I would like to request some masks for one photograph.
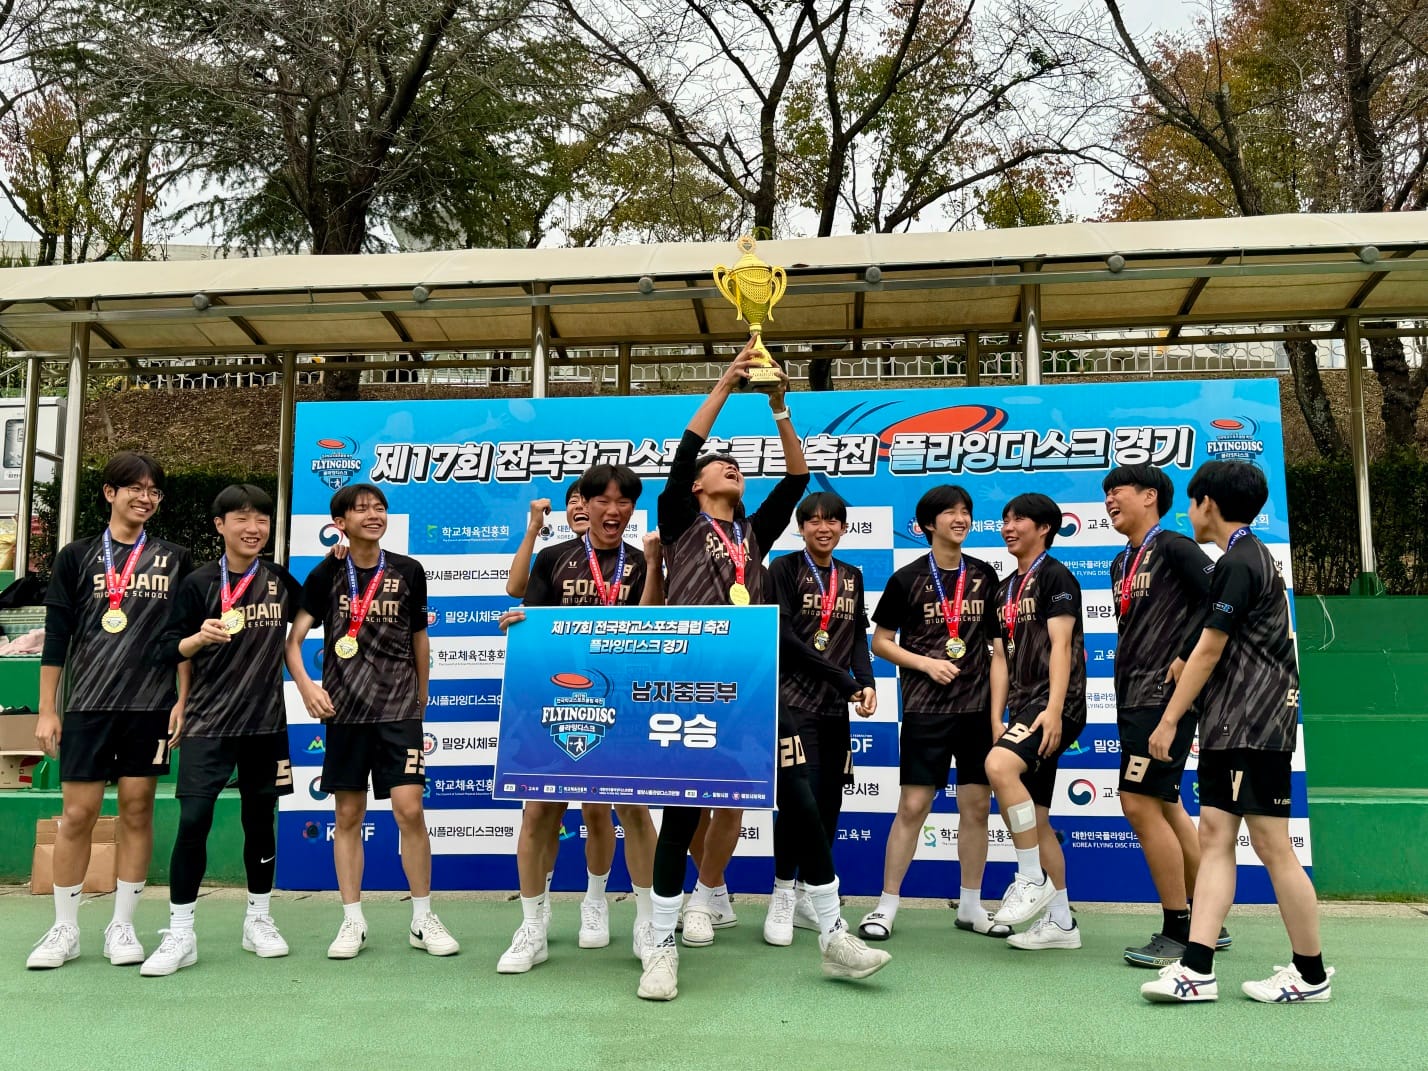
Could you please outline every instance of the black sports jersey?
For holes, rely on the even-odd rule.
[[[1205,627],[1227,633],[1227,644],[1201,695],[1200,747],[1211,751],[1242,748],[1292,752],[1296,742],[1299,678],[1287,591],[1271,554],[1260,540],[1247,532],[1215,563]]]
[[[698,502],[690,488],[696,477],[696,462],[705,440],[687,429],[673,457],[666,487],[657,500],[658,524],[666,562],[666,600],[669,605],[730,605],[729,589],[736,581],[736,570],[723,541],[711,527],[717,524],[731,545],[735,542],[735,522],[711,520],[700,514]],[[771,603],[772,597],[765,587],[763,559],[786,527],[809,481],[808,474],[785,476],[771,491],[757,511],[737,523],[747,555],[744,582],[753,604]]]
[[[780,702],[792,709],[848,719],[847,701],[859,688],[874,687],[868,644],[863,578],[860,569],[834,558],[832,563],[837,575],[837,590],[828,626],[827,648],[820,653],[813,644],[820,626],[822,607],[819,580],[827,591],[831,570],[819,567],[819,579],[814,576],[802,551],[777,558],[767,569],[772,595],[780,607],[781,634],[779,686]]]
[[[296,615],[301,589],[285,568],[261,559],[248,587],[233,605],[244,614],[244,626],[225,643],[205,645],[192,656],[192,682],[185,710],[184,737],[223,737],[280,732],[285,728],[286,718],[282,690],[286,628]],[[220,562],[209,562],[197,568],[180,582],[166,629],[159,642],[161,659],[174,665],[183,660],[178,647],[183,639],[199,631],[204,620],[221,616]],[[243,574],[229,572],[230,589],[236,590]]]
[[[903,712],[937,714],[990,709],[990,657],[988,648],[996,633],[995,599],[999,580],[989,564],[969,555],[961,556],[967,567],[958,634],[967,646],[966,653],[956,663],[959,675],[946,685],[938,684],[922,671],[899,667],[900,691]],[[950,662],[945,648],[950,635],[926,554],[896,571],[888,580],[873,616],[874,624],[898,633],[898,644],[909,652]],[[955,596],[958,570],[938,569],[949,603]]]
[[[417,559],[387,551],[385,572],[368,614],[357,635],[360,650],[350,659],[339,658],[333,648],[338,638],[346,635],[350,624],[347,564],[326,557],[309,575],[302,589],[302,608],[324,627],[322,682],[335,707],[334,723],[378,723],[421,719],[423,715],[411,635],[426,630],[426,574]],[[356,569],[360,599],[376,568]]]
[[[1006,602],[1009,594],[1020,593],[1013,638],[1015,650],[1007,654],[1009,669],[1009,708],[1014,715],[1040,712],[1050,699],[1049,667],[1051,640],[1047,622],[1054,616],[1071,616],[1073,623],[1070,674],[1062,711],[1063,721],[1083,726],[1086,720],[1086,667],[1080,586],[1071,571],[1057,559],[1046,556],[1022,589],[1022,573],[1012,573],[999,584],[996,596],[997,615],[1002,641],[1006,644],[1009,637],[1006,621]]]
[[[583,538],[574,538],[544,549],[536,556],[523,604],[527,606],[602,606],[597,585],[591,573]],[[617,606],[638,605],[643,593],[647,569],[642,550],[626,542],[623,575]],[[619,555],[619,548],[595,549],[603,579],[607,585],[612,582]]]
[[[1174,684],[1166,684],[1166,672],[1175,659],[1187,656],[1199,633],[1203,612],[1210,589],[1214,565],[1194,541],[1177,532],[1160,531],[1146,548],[1132,579],[1129,610],[1121,615],[1121,592],[1126,570],[1134,566],[1139,548],[1121,552],[1110,565],[1112,597],[1119,628],[1114,674],[1117,703],[1121,709],[1156,706],[1168,700]]]
[[[56,557],[46,596],[46,634],[41,664],[66,667],[65,711],[146,711],[170,708],[177,700],[175,669],[157,658],[156,641],[167,624],[171,598],[183,577],[193,569],[188,549],[148,535],[119,607],[128,618],[124,630],[111,634],[101,627],[101,617],[109,610],[102,534],[68,543]],[[134,544],[111,542],[114,570],[121,576]]]

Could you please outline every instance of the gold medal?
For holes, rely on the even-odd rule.
[[[966,643],[958,637],[953,637],[948,639],[945,645],[945,650],[950,660],[959,660],[966,654],[967,648]]]
[[[344,635],[337,640],[334,645],[334,652],[340,659],[351,659],[358,653],[359,643],[355,637],[348,635]]]
[[[813,646],[817,651],[822,652],[826,650],[829,646],[830,636],[828,630],[820,629],[814,633],[813,642]]]
[[[750,604],[750,595],[746,586],[741,583],[735,583],[729,589],[728,593],[731,604],[738,606],[746,606]]]
[[[220,622],[224,630],[230,635],[235,635],[245,627],[245,619],[243,613],[236,608],[231,608],[221,614]]]
[[[101,626],[107,633],[116,634],[121,632],[127,627],[128,621],[127,616],[123,610],[117,607],[112,607],[101,616]]]

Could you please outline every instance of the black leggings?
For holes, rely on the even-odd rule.
[[[207,841],[212,825],[216,800],[210,797],[186,796],[180,799],[180,819],[170,865],[170,902],[187,905],[196,901],[207,864]],[[275,869],[275,824],[277,797],[270,795],[241,795],[240,810],[244,839],[243,854],[249,892],[260,894],[271,892]]]
[[[777,826],[783,823],[796,868],[808,885],[827,885],[835,879],[831,849],[821,821],[818,806],[802,765],[778,769],[776,782]],[[687,853],[699,821],[700,809],[687,807],[665,807],[656,848],[653,875],[653,890],[656,895],[667,897],[680,896],[684,890]]]
[[[835,841],[845,794],[846,776],[841,768],[806,766],[806,779],[810,785],[819,819],[827,844],[831,847]],[[790,880],[799,875],[798,842],[782,809],[775,818],[773,834],[775,873],[777,879]]]

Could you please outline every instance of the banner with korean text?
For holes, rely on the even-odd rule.
[[[1013,564],[999,536],[1001,506],[1015,494],[1033,490],[1053,496],[1065,513],[1052,553],[1071,569],[1083,587],[1090,724],[1062,760],[1051,819],[1066,850],[1073,900],[1149,900],[1155,893],[1117,797],[1119,751],[1112,678],[1117,639],[1107,567],[1124,544],[1112,529],[1103,504],[1101,478],[1116,464],[1149,462],[1166,468],[1178,496],[1164,523],[1190,534],[1184,490],[1195,467],[1213,458],[1246,458],[1265,469],[1272,495],[1253,530],[1269,546],[1292,590],[1278,383],[1265,379],[797,393],[788,398],[812,471],[812,489],[834,489],[850,503],[848,531],[836,553],[864,571],[870,612],[892,572],[928,550],[914,520],[915,501],[935,483],[960,483],[976,500],[976,519],[965,548],[1004,576]],[[327,510],[334,489],[360,480],[378,484],[392,503],[386,546],[422,560],[428,574],[432,677],[425,729],[428,816],[437,888],[513,888],[520,805],[494,784],[498,717],[507,648],[495,622],[512,603],[504,588],[533,497],[555,503],[537,549],[570,537],[561,508],[565,487],[591,463],[610,461],[630,465],[646,482],[626,537],[633,541],[655,524],[656,498],[697,397],[312,403],[299,405],[294,466],[291,566],[300,580],[338,539]],[[843,889],[852,895],[879,892],[884,844],[898,802],[898,704],[896,667],[874,658],[880,700],[876,716],[852,724],[855,771],[834,848]],[[308,717],[289,682],[288,709],[297,790],[281,803],[278,881],[286,888],[332,888],[332,801],[319,788],[324,729]],[[732,397],[710,440],[739,456],[753,509],[784,470],[778,438],[763,396]],[[908,896],[950,896],[958,887],[956,786],[937,796],[903,889]],[[771,813],[750,809],[729,881],[736,890],[767,891],[772,875]],[[391,815],[374,803],[365,833],[369,887],[404,888]],[[584,887],[580,808],[567,813],[555,888]],[[1302,861],[1311,860],[1302,743],[1294,758],[1291,834]],[[1013,851],[1003,824],[993,817],[986,890],[995,897],[1012,874]],[[1270,900],[1268,879],[1242,837],[1240,891],[1243,900]],[[1183,781],[1184,805],[1198,815],[1195,754]],[[315,632],[305,648],[309,672],[320,678],[320,643]],[[773,555],[800,547],[792,523]],[[754,686],[748,666],[737,681],[741,700]],[[628,888],[620,852],[611,884]],[[545,677],[565,667],[545,659]],[[717,680],[703,671],[683,679]]]

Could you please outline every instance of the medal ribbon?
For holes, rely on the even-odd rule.
[[[1041,563],[1047,557],[1047,552],[1043,551],[1032,564],[1016,589],[1014,599],[1010,584],[1008,588],[1008,596],[1004,609],[1004,618],[1008,642],[1014,643],[1014,634],[1016,622],[1019,615],[1019,610],[1022,593]]]
[[[608,607],[616,605],[620,593],[626,555],[625,542],[621,541],[613,580],[607,585],[595,550],[588,534],[583,537],[590,570],[601,604]]]
[[[359,600],[357,570],[350,554],[345,558],[349,583],[350,599],[349,609],[350,623],[346,636],[355,638],[369,612],[385,568],[385,550],[379,552],[379,559],[376,571]]]
[[[830,573],[828,585],[826,590],[816,564],[806,548],[803,554],[818,587],[820,595],[820,619],[819,630],[827,633],[836,601],[837,583],[837,576],[836,567],[830,563]]]
[[[1161,531],[1160,525],[1156,524],[1147,534],[1134,558],[1133,565],[1131,559],[1131,547],[1128,543],[1126,554],[1127,569],[1123,577],[1119,599],[1120,616],[1124,617],[1128,612],[1130,607],[1134,577],[1138,572],[1143,558],[1152,541]]]
[[[1232,533],[1228,540],[1226,548],[1226,554],[1234,546],[1236,542],[1251,531],[1249,526],[1244,526]]]
[[[737,585],[744,585],[746,568],[747,550],[743,545],[743,535],[741,525],[736,521],[730,521],[735,537],[732,542],[717,522],[707,513],[701,514],[709,523],[718,537],[724,545],[735,570],[735,580]]]
[[[121,573],[115,574],[113,548],[109,528],[105,528],[102,541],[106,572],[105,588],[111,610],[118,609],[146,542],[146,532],[141,531],[125,563]]]
[[[941,606],[950,639],[959,639],[959,633],[966,579],[966,570],[965,559],[960,560],[952,605],[949,604],[940,574],[940,569],[933,555],[929,551],[929,565],[934,584]]]
[[[240,580],[237,586],[230,590],[228,562],[226,553],[220,558],[220,589],[221,613],[227,613],[242,596],[250,585],[256,573],[259,563],[259,559],[255,558],[247,571]]]

